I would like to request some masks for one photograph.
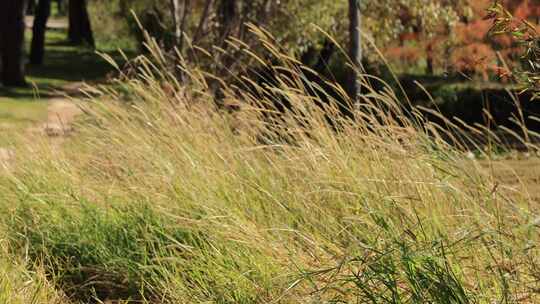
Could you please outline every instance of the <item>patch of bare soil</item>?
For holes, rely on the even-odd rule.
[[[0,146],[0,167],[1,167],[7,163],[13,156],[13,150],[8,148],[1,148]]]
[[[534,157],[518,159],[510,159],[487,161],[480,161],[481,165],[490,172],[493,177],[495,182],[502,188],[506,189],[508,194],[523,197],[535,202],[540,202],[540,158]]]
[[[66,18],[49,18],[47,22],[47,28],[50,29],[58,30],[65,29],[68,27],[68,22]],[[26,16],[25,19],[25,23],[27,28],[32,28],[34,20],[34,16]]]
[[[72,125],[77,116],[81,114],[82,111],[73,100],[67,96],[77,96],[81,95],[81,90],[86,85],[82,82],[74,82],[63,86],[58,90],[53,92],[53,97],[47,100],[48,104],[47,111],[47,120],[40,124],[31,128],[28,130],[34,133],[40,133],[52,137],[64,136],[72,131]]]
[[[47,110],[47,120],[26,130],[30,136],[35,136],[35,135],[55,138],[56,142],[61,143],[63,138],[71,132],[73,123],[77,116],[81,114],[82,110],[70,99],[63,97],[56,97],[58,98],[53,98],[48,101],[49,104]],[[0,147],[0,166],[3,166],[7,164],[13,159],[14,153],[13,149],[4,147]]]
[[[77,116],[82,113],[81,109],[73,102],[66,98],[54,98],[49,101],[47,120],[46,122],[39,126],[39,130],[46,135],[51,136],[62,136],[67,134],[72,131],[72,124],[76,117]]]

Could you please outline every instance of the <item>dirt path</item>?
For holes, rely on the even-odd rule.
[[[82,114],[81,110],[74,101],[66,97],[57,97],[48,100],[47,115],[47,120],[31,127],[26,130],[29,136],[43,136],[60,138],[68,134],[72,131],[72,125],[78,115]],[[14,155],[13,149],[2,147],[0,147],[0,165],[8,164]]]
[[[66,18],[49,18],[47,22],[47,27],[48,29],[59,30],[66,29],[68,26],[68,22]],[[34,16],[26,16],[25,21],[26,27],[28,28],[32,28],[34,20]]]
[[[38,131],[49,136],[64,136],[72,130],[72,124],[76,117],[77,116],[82,113],[81,109],[72,101],[66,98],[54,98],[50,100],[47,112],[47,121],[38,127]]]
[[[0,165],[5,162],[12,158],[13,156],[13,152],[11,149],[5,148],[1,148],[0,146]]]
[[[491,161],[479,161],[483,168],[491,174],[498,185],[504,187],[508,194],[515,196],[524,198],[532,202],[540,203],[540,158],[536,157],[528,157],[530,158],[516,159],[507,159]]]

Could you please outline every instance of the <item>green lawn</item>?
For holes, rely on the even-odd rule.
[[[0,147],[11,146],[14,142],[14,135],[23,131],[27,128],[41,121],[45,121],[47,117],[47,103],[38,99],[33,100],[31,99],[23,99],[15,100],[7,98],[0,98]]]
[[[20,124],[37,122],[46,118],[46,108],[47,104],[45,102],[37,100],[16,100],[16,101],[4,98],[0,99],[0,122],[14,124]]]

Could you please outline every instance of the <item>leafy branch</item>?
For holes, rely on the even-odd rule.
[[[526,20],[516,18],[501,4],[497,0],[488,10],[488,15],[485,17],[494,21],[489,33],[491,36],[504,35],[509,35],[513,38],[515,42],[523,48],[522,58],[526,64],[517,70],[507,74],[519,84],[523,92],[528,91],[533,93],[532,99],[536,99],[540,98],[540,36],[535,26]]]

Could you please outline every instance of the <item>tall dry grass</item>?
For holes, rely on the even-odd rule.
[[[406,110],[388,85],[377,91],[369,84],[378,80],[367,75],[362,80],[364,91],[361,102],[354,107],[352,119],[338,115],[338,102],[354,104],[342,93],[340,98],[312,95],[314,83],[304,81],[298,62],[273,47],[269,34],[257,32],[272,55],[273,71],[283,71],[273,86],[241,78],[264,94],[224,85],[224,104],[240,106],[239,111],[227,112],[216,107],[208,84],[209,74],[184,62],[180,65],[187,85],[177,82],[177,71],[170,72],[156,47],[152,57],[137,59],[134,75],[121,77],[115,86],[88,88],[83,115],[73,135],[60,146],[33,138],[17,151],[15,161],[0,175],[1,227],[6,263],[23,260],[24,275],[45,280],[39,286],[55,287],[43,291],[48,297],[63,293],[72,301],[101,302],[116,300],[150,303],[521,303],[538,301],[537,207],[524,196],[508,196],[471,160],[463,158],[456,148],[445,143],[450,137],[465,141],[467,137],[448,126],[437,126],[426,121],[419,111]],[[13,283],[0,290],[0,298],[13,299],[25,282],[8,280]],[[293,105],[289,111],[276,112],[276,102],[285,99]]]

